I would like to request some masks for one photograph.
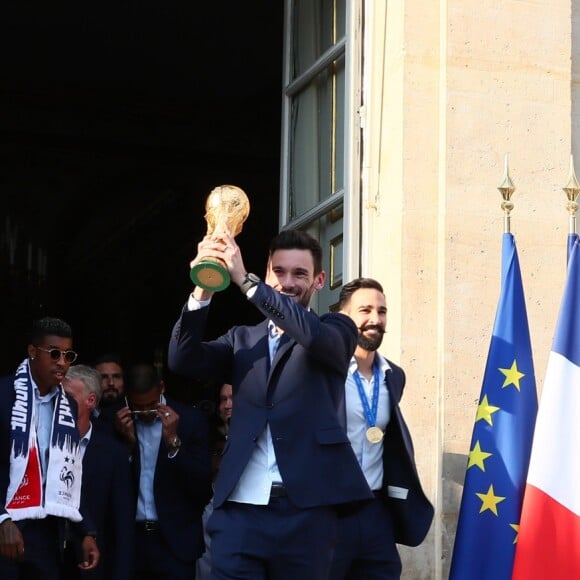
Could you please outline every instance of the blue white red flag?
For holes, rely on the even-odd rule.
[[[567,279],[553,343],[548,362],[535,431],[522,513],[513,577],[517,580],[543,580],[550,578],[565,580],[580,578],[580,463],[578,454],[580,436],[580,242],[576,239],[569,255]]]

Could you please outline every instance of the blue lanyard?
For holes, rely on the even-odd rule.
[[[369,402],[365,392],[358,370],[353,373],[353,376],[356,383],[368,426],[373,427],[375,426],[377,417],[379,389],[379,370],[377,365],[373,365],[373,379],[372,408],[369,406]]]

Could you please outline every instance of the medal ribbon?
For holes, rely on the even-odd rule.
[[[375,426],[377,417],[379,388],[379,370],[377,365],[373,365],[373,377],[372,410],[364,389],[358,370],[353,373],[353,376],[356,383],[368,426],[373,427]]]

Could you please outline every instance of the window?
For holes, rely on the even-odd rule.
[[[353,162],[349,140],[348,58],[347,25],[351,18],[348,13],[357,2],[342,0],[287,0],[285,18],[284,122],[283,126],[280,228],[297,228],[307,230],[320,240],[324,251],[324,266],[327,273],[326,289],[319,296],[319,303],[315,306],[320,313],[326,312],[337,298],[348,255],[344,243],[353,244],[354,240],[345,235],[345,220],[351,220],[352,214],[345,215],[345,209],[352,206],[351,192],[348,186],[348,168]]]

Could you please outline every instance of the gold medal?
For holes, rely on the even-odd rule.
[[[376,444],[382,441],[384,434],[382,430],[376,426],[372,426],[367,429],[366,433],[366,437],[369,442],[373,444]]]

